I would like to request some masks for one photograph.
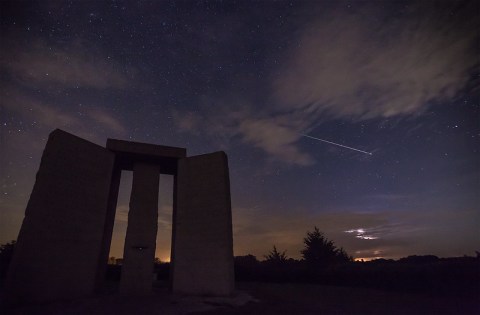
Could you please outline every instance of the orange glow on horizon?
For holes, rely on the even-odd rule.
[[[359,262],[363,261],[366,262],[378,259],[383,259],[386,257],[382,257],[378,256],[380,257],[364,257],[354,258],[354,261]]]
[[[156,258],[161,259],[159,260],[163,263],[167,262],[169,263],[171,259],[170,260],[170,255],[166,256],[167,255],[156,255],[155,258],[158,259]]]

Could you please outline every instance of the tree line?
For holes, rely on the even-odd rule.
[[[236,281],[287,282],[292,283],[296,282],[343,286],[365,287],[427,293],[429,292],[450,294],[480,294],[480,253],[475,257],[466,256],[462,257],[442,258],[433,255],[409,256],[397,260],[387,259],[378,259],[367,262],[356,262],[342,247],[338,247],[321,232],[315,226],[312,232],[308,230],[303,240],[304,247],[301,251],[302,260],[288,258],[286,251],[279,251],[275,245],[260,261],[254,255],[236,256],[234,260]],[[6,244],[0,245],[0,286],[5,278],[8,266],[15,248],[15,240]],[[162,281],[168,281],[169,277],[170,264],[156,260],[154,264],[156,279]],[[121,265],[107,265],[107,280],[116,281],[120,280],[121,274]]]
[[[347,252],[342,248],[337,248],[333,241],[329,240],[316,226],[313,231],[307,231],[307,234],[303,241],[304,245],[304,249],[301,250],[301,254],[305,262],[317,268],[325,268],[334,265],[353,261],[353,257],[347,254]],[[265,256],[267,263],[281,263],[287,261],[286,251],[279,253],[275,245],[274,244],[272,251]]]
[[[302,260],[288,258],[285,251],[279,251],[276,246],[260,262],[254,255],[235,256],[235,276],[237,281],[253,281],[295,283],[310,283],[328,285],[356,287],[363,287],[429,294],[432,293],[450,295],[480,294],[480,255],[477,251],[477,257],[466,256],[462,257],[440,258],[433,255],[413,255],[396,260],[390,259],[378,259],[366,262],[355,261],[343,248],[339,248],[321,232],[315,227],[313,231],[307,233],[303,241],[304,247],[301,251]]]

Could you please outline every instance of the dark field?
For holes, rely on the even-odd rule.
[[[478,296],[450,296],[442,295],[438,296],[404,293],[372,289],[305,284],[242,283],[241,283],[237,287],[248,292],[252,296],[260,301],[256,303],[250,303],[240,307],[218,309],[204,314],[480,314],[480,301]]]
[[[178,297],[170,295],[164,284],[158,285],[151,296],[141,297],[121,297],[115,294],[115,283],[105,294],[100,297],[21,307],[5,311],[1,314],[480,314],[480,304],[478,295],[453,294],[449,295],[442,294],[438,295],[390,291],[374,289],[331,286],[311,284],[302,284],[246,282],[238,282],[237,286],[238,294],[236,298],[232,299]],[[244,303],[250,298],[250,302]]]
[[[478,258],[466,257],[441,259],[425,256],[415,256],[397,261],[376,261],[368,263],[352,263],[342,264],[323,270],[310,270],[304,262],[291,260],[279,262],[258,261],[252,257],[236,257],[235,265],[236,277],[236,296],[231,298],[194,297],[170,295],[168,287],[170,267],[168,263],[155,264],[155,273],[158,280],[154,281],[152,295],[139,297],[118,295],[118,287],[121,274],[121,266],[109,265],[104,290],[99,296],[37,305],[20,306],[10,310],[0,310],[0,314],[480,314],[480,267]]]

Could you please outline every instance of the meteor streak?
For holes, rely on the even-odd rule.
[[[329,141],[322,139],[318,138],[303,134],[299,134],[301,135],[304,137],[305,137],[317,140],[331,144],[345,148],[356,151],[366,154],[370,155],[374,155],[372,154],[374,153],[368,152],[354,148],[340,144]]]

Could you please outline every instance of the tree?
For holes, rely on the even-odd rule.
[[[267,262],[276,263],[282,263],[287,261],[286,251],[280,252],[278,252],[275,245],[274,245],[272,250],[269,254],[265,255],[265,258]]]
[[[13,256],[13,253],[15,249],[16,241],[14,240],[3,245],[2,243],[0,246],[0,279],[3,279],[6,275],[7,270]]]
[[[14,250],[15,248],[16,242],[17,241],[13,240],[12,241],[5,244],[1,244],[0,247],[0,261],[3,263],[8,265],[13,255]]]
[[[247,255],[243,256],[234,256],[235,275],[235,279],[240,280],[248,280],[246,281],[258,280],[259,275],[261,270],[260,268],[260,264],[256,257],[252,255]]]
[[[242,266],[254,266],[258,265],[259,261],[257,259],[254,255],[248,254],[250,255],[240,256],[235,256],[234,259],[235,265]]]
[[[353,259],[347,254],[343,248],[338,249],[331,240],[325,237],[323,233],[315,226],[312,232],[307,231],[307,235],[304,239],[305,248],[301,252],[303,259],[309,264],[316,267],[326,267],[341,262],[347,262]]]
[[[348,254],[344,249],[342,246],[341,248],[337,250],[337,257],[339,262],[350,262],[354,261],[354,260],[353,256],[348,255]]]

